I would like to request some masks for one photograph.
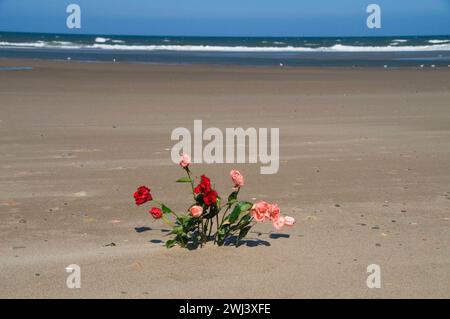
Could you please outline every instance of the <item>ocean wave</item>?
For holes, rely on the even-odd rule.
[[[38,41],[36,42],[22,42],[18,43],[4,42],[0,42],[0,47],[21,47],[40,48],[50,46],[47,42],[42,41]],[[54,45],[54,47],[59,47],[59,45]]]
[[[427,42],[434,44],[438,44],[449,43],[450,41],[450,40],[430,40]]]
[[[328,47],[316,47],[318,48],[286,46],[282,47],[260,46],[229,46],[207,45],[133,45],[100,43],[104,40],[107,41],[110,39],[102,38],[95,38],[97,43],[91,44],[83,44],[68,42],[61,43],[40,41],[34,42],[24,42],[20,43],[14,42],[0,42],[0,47],[33,48],[66,49],[87,49],[110,50],[148,51],[186,51],[209,52],[302,52],[381,52],[424,51],[450,51],[450,42],[429,45],[405,46],[390,45],[386,46],[354,46],[338,44]]]
[[[63,41],[53,41],[50,43],[60,45],[71,45],[72,43],[73,42]]]
[[[109,38],[97,37],[95,40],[95,42],[100,43],[105,43],[110,40],[112,39]]]

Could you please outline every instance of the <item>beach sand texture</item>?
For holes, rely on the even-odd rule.
[[[31,66],[33,70],[0,71],[0,298],[309,298],[313,297],[402,298],[450,298],[450,69],[364,69],[260,68],[201,66],[175,66],[37,61],[33,60],[0,60],[1,66]],[[147,211],[150,206],[136,208],[131,195],[141,183],[150,186],[155,197],[178,210],[185,209],[191,200],[188,186],[174,183],[184,172],[170,160],[171,132],[176,127],[192,128],[194,119],[202,119],[204,127],[280,127],[280,169],[276,175],[259,174],[260,164],[197,164],[192,167],[196,175],[208,173],[223,197],[231,191],[228,171],[235,167],[245,175],[246,185],[241,191],[241,199],[262,199],[279,204],[283,213],[295,217],[299,223],[276,234],[270,224],[257,225],[245,245],[238,248],[208,246],[199,250],[165,249],[162,242],[167,238],[164,223],[152,220]],[[77,263],[81,268],[81,289],[67,289],[65,266]],[[370,264],[380,264],[382,288],[370,289],[366,286],[367,268]]]

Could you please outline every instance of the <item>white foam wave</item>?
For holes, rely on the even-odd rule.
[[[109,38],[97,37],[95,40],[95,42],[100,43],[105,43],[111,39]]]
[[[450,40],[429,40],[428,42],[433,44],[437,44],[448,43],[450,42]]]
[[[52,41],[52,44],[63,45],[72,45],[72,42],[62,41]]]
[[[139,45],[121,45],[95,44],[89,47],[98,49],[119,50],[132,50],[155,51],[159,50],[164,51],[192,51],[215,52],[390,52],[413,51],[450,51],[450,43],[446,44],[415,46],[383,46],[350,46],[338,44],[330,47],[321,47],[317,48],[299,47],[288,46],[284,47],[268,47],[270,46],[260,47],[234,46],[220,46],[198,45],[149,45],[145,46]]]
[[[330,47],[321,47],[317,48],[285,46],[286,47],[276,47],[264,46],[260,47],[238,46],[221,46],[199,45],[136,45],[114,44],[99,43],[89,44],[79,44],[68,42],[61,43],[38,41],[36,42],[24,42],[20,43],[0,42],[0,47],[33,48],[77,49],[91,49],[114,50],[147,51],[186,51],[209,52],[391,52],[414,51],[450,51],[450,43],[446,43],[415,46],[397,46],[393,45],[385,46],[352,46],[337,44]]]
[[[49,46],[47,45],[49,44],[43,41],[38,41],[36,42],[26,42],[16,43],[4,42],[0,42],[0,47],[24,47],[37,48]]]
[[[330,48],[330,51],[347,52],[391,52],[414,51],[450,51],[450,44],[431,45],[409,46],[386,46],[382,47],[378,46],[379,47],[369,46],[347,46],[338,44]]]

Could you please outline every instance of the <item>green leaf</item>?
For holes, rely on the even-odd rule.
[[[195,196],[195,199],[198,205],[199,203],[199,205],[203,204],[203,195],[201,194],[199,194]]]
[[[237,219],[239,216],[239,215],[241,212],[239,205],[236,205],[233,210],[231,214],[229,215],[228,220],[230,223],[234,223]]]
[[[164,213],[172,213],[173,211],[165,205],[163,204],[161,204],[161,208]]]
[[[208,210],[204,213],[202,217],[206,219],[210,219],[214,217],[219,213],[219,209],[217,203],[212,204],[214,205],[209,206]]]
[[[239,233],[238,238],[238,240],[240,240],[244,238],[248,233],[249,231],[252,227],[253,226],[247,226],[243,228],[242,228]]]
[[[182,226],[175,226],[177,227],[173,227],[171,233],[174,234],[181,234],[183,233],[183,229]]]
[[[228,221],[229,219],[230,223],[234,223],[238,218],[241,213],[244,212],[248,211],[252,206],[252,203],[242,201],[237,204],[228,218]]]
[[[235,191],[231,193],[228,198],[228,202],[235,202],[237,199],[237,193],[238,195],[237,191]]]
[[[175,246],[177,242],[177,241],[173,239],[166,241],[165,246],[167,248],[171,248]]]
[[[182,220],[182,226],[185,233],[187,233],[190,231],[194,230],[198,221],[198,218],[195,218],[191,216],[185,216]]]
[[[188,177],[181,177],[183,178],[179,178],[176,182],[181,183],[190,183],[193,181]]]
[[[244,215],[241,219],[239,223],[241,224],[250,222],[250,221],[252,217],[250,214],[245,214],[247,215]]]
[[[177,242],[176,243],[182,247],[186,247],[186,246],[188,242],[188,237],[185,235],[179,235],[181,234],[177,235],[175,239],[173,239]]]

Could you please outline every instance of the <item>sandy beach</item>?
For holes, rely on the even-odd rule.
[[[0,298],[450,298],[450,69],[384,69],[188,66],[0,59],[0,66],[27,66],[33,69],[0,71]],[[270,224],[257,225],[245,244],[238,248],[208,246],[198,250],[166,249],[162,243],[168,238],[164,223],[152,219],[143,208],[135,207],[132,195],[138,185],[149,184],[154,195],[177,210],[184,209],[190,201],[189,187],[173,183],[183,173],[170,159],[171,133],[175,127],[192,128],[194,119],[202,119],[204,127],[280,128],[280,169],[276,175],[260,175],[260,164],[202,164],[193,166],[196,176],[206,173],[213,179],[220,194],[228,194],[231,189],[228,173],[233,167],[239,169],[247,179],[240,198],[267,200],[278,203],[284,213],[295,217],[298,222],[294,227],[275,232]],[[71,264],[81,265],[81,289],[67,289],[65,267]],[[369,289],[366,284],[367,268],[371,263],[381,266],[381,289]]]

